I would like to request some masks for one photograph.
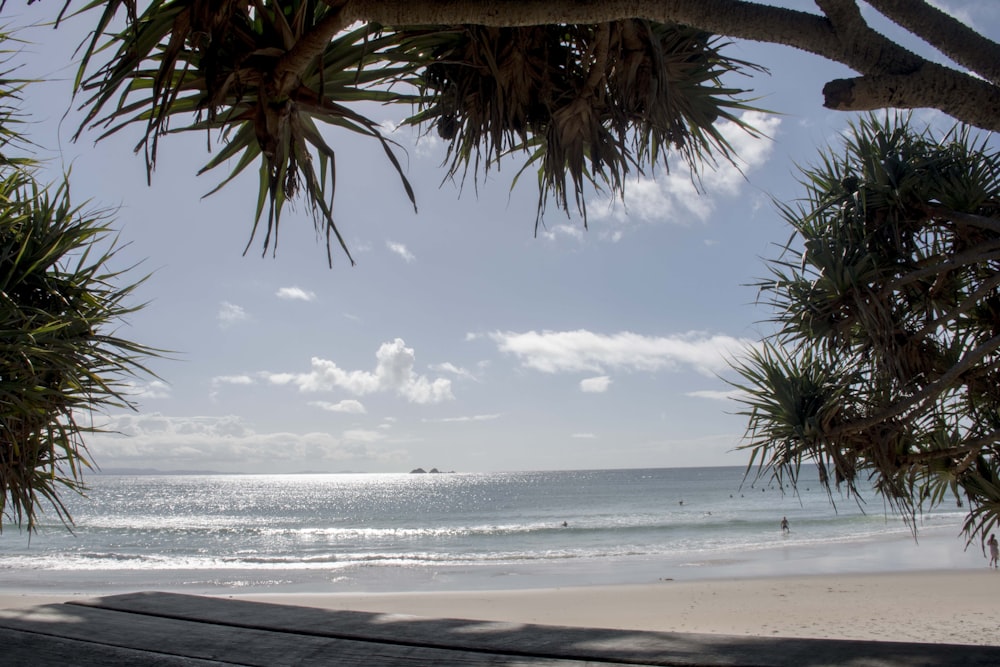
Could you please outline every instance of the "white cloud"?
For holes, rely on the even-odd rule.
[[[478,415],[455,417],[436,419],[427,419],[421,420],[427,423],[452,423],[475,422],[492,421],[499,418],[501,414],[486,414],[482,415]]]
[[[404,125],[397,120],[387,119],[379,123],[380,130],[387,135],[395,135],[395,139],[406,145],[414,145],[414,155],[420,158],[435,158],[436,163],[441,160],[447,144],[436,131],[426,132],[417,127],[410,125]]]
[[[394,134],[396,132],[401,129],[401,124],[399,121],[391,119],[383,119],[378,125],[379,129],[383,134],[388,135]]]
[[[560,237],[570,238],[578,241],[583,239],[584,230],[582,223],[576,225],[572,224],[563,223],[549,227],[547,226],[539,232],[539,237],[550,240],[554,240]]]
[[[445,142],[439,138],[436,132],[421,133],[416,140],[415,153],[420,158],[436,157],[442,155],[444,151]]]
[[[367,444],[372,441],[350,431],[339,438],[327,433],[258,432],[238,416],[207,416],[177,417],[154,413],[142,415],[131,414],[112,415],[103,425],[110,432],[88,436],[88,448],[94,459],[105,469],[117,467],[147,467],[151,462],[164,469],[231,470],[299,470],[305,461],[319,471],[326,464],[332,470],[352,463],[369,466],[374,462],[386,463],[394,467],[401,464],[400,452],[393,454],[370,449]]]
[[[762,167],[771,156],[774,146],[773,139],[782,121],[778,117],[757,112],[743,112],[742,119],[765,136],[759,138],[752,136],[731,122],[721,122],[718,129],[732,147],[738,166],[722,159],[714,169],[706,164],[699,182],[693,175],[690,168],[674,155],[669,173],[661,170],[651,177],[639,177],[626,183],[624,207],[620,201],[605,201],[588,204],[593,218],[617,221],[622,224],[663,221],[683,225],[707,220],[714,210],[720,198],[738,196],[746,183],[746,175]],[[620,240],[622,231],[621,228],[605,232],[614,241]]]
[[[366,409],[362,403],[353,399],[347,399],[336,403],[320,401],[309,402],[309,404],[327,411],[342,413],[357,414],[366,414]]]
[[[314,357],[311,361],[311,371],[302,374],[280,373],[263,373],[272,384],[294,384],[301,392],[317,392],[343,389],[357,395],[364,395],[380,392],[394,392],[411,402],[421,404],[436,403],[454,398],[451,389],[451,380],[443,378],[431,379],[414,373],[415,356],[414,350],[405,346],[405,342],[399,338],[381,345],[376,354],[376,367],[374,371],[348,370],[341,369],[334,361]]]
[[[576,439],[594,439],[598,436],[592,433],[574,433],[569,437]]]
[[[408,263],[412,263],[417,258],[407,249],[405,245],[399,243],[387,242],[388,249],[402,258]]]
[[[725,122],[720,124],[720,131],[732,147],[740,169],[726,161],[720,163],[718,168],[706,172],[703,176],[704,185],[709,192],[735,196],[746,184],[745,173],[763,167],[770,158],[775,146],[774,139],[782,121],[778,116],[756,111],[747,111],[742,114],[741,119],[764,136],[756,137],[741,129],[735,123]]]
[[[162,381],[158,380],[153,380],[147,383],[126,382],[127,388],[125,392],[129,398],[150,400],[153,399],[164,399],[172,397],[169,385]]]
[[[704,398],[712,400],[725,401],[735,400],[747,395],[742,390],[733,389],[728,391],[712,390],[703,390],[688,392],[684,395],[697,398]]]
[[[212,377],[211,383],[216,386],[224,384],[246,386],[255,384],[254,380],[251,376],[243,374],[245,375],[220,376]]]
[[[352,430],[348,430],[343,433],[343,438],[348,441],[357,442],[376,442],[385,438],[384,434],[372,430],[362,429],[354,429]]]
[[[612,206],[617,220],[638,219],[645,221],[666,221],[674,224],[687,225],[696,220],[701,221],[707,220],[714,209],[710,197],[700,192],[688,169],[679,167],[655,179],[641,177],[627,184],[625,197],[627,212],[618,202]]]
[[[227,327],[237,323],[248,319],[248,315],[242,307],[228,302],[222,302],[217,315],[217,319],[222,327]]]
[[[606,335],[583,330],[559,332],[550,331],[517,333],[513,332],[495,332],[490,335],[500,350],[517,356],[523,366],[547,373],[576,372],[602,372],[608,369],[634,370],[638,371],[675,370],[687,366],[709,376],[728,368],[729,362],[737,353],[753,343],[749,340],[695,332],[667,337],[645,336],[629,332]]]
[[[443,363],[430,366],[431,370],[446,373],[450,373],[458,377],[464,378],[472,380],[477,380],[477,378],[469,371],[463,368],[458,367],[448,361]]]
[[[276,293],[276,297],[287,300],[299,300],[309,302],[314,301],[316,297],[315,293],[310,291],[305,290],[297,286],[293,286],[289,287],[281,287]]]
[[[587,378],[580,381],[580,390],[586,393],[603,393],[607,391],[612,381],[609,376],[596,376],[598,377]]]
[[[270,383],[272,384],[281,386],[294,383],[299,376],[292,373],[278,373],[262,372],[260,375]]]

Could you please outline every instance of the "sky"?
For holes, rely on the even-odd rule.
[[[754,283],[791,232],[772,203],[801,197],[797,165],[811,165],[855,116],[822,108],[823,83],[852,74],[845,67],[781,46],[734,42],[724,52],[769,68],[770,74],[737,79],[769,114],[751,113],[746,119],[767,136],[757,140],[731,126],[721,128],[736,149],[741,169],[725,164],[705,174],[700,194],[680,160],[628,185],[625,207],[594,195],[588,199],[589,226],[550,205],[543,226],[535,236],[536,185],[527,177],[510,191],[513,165],[505,165],[476,187],[445,181],[443,144],[406,129],[391,133],[417,197],[417,214],[378,145],[334,130],[326,134],[339,160],[335,216],[357,265],[335,250],[332,269],[304,206],[285,212],[276,253],[263,256],[259,238],[246,249],[256,204],[256,170],[205,199],[225,173],[196,174],[211,157],[204,134],[163,139],[151,185],[147,185],[143,157],[132,152],[139,135],[133,130],[95,144],[96,133],[72,142],[78,122],[70,101],[73,49],[94,19],[83,16],[58,29],[23,29],[22,73],[46,80],[30,87],[23,106],[52,180],[69,169],[74,200],[113,210],[122,249],[116,261],[148,279],[136,294],[146,306],[121,324],[119,335],[171,353],[148,363],[156,375],[134,381],[135,411],[114,411],[94,418],[112,433],[88,437],[90,457],[105,472],[128,468],[256,473],[313,472],[406,472],[415,468],[484,471],[747,465],[749,454],[740,448],[746,421],[732,396],[730,360],[769,332],[767,307],[755,304]],[[967,0],[936,3],[989,37],[1000,38],[1000,5]],[[24,26],[46,20],[62,3],[6,4],[5,26]],[[369,109],[390,130],[399,119],[398,110]],[[942,123],[942,115],[920,110],[917,119]]]

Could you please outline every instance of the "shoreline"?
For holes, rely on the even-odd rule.
[[[773,637],[789,637],[997,645],[1000,629],[1000,571],[983,567],[979,569],[823,574],[687,580],[667,579],[648,584],[577,586],[544,589],[343,593],[227,593],[214,596],[280,604],[414,616],[619,629]],[[54,594],[0,593],[0,609],[15,609],[100,596],[96,594],[58,595]]]
[[[137,568],[124,561],[122,569],[0,568],[0,609],[16,609],[131,592],[160,591],[381,614],[632,630],[748,636],[1000,645],[1000,570],[990,569],[980,544],[966,545],[950,524],[920,530],[919,540],[901,532],[842,542],[778,536],[767,549],[728,548],[662,558],[554,559],[542,561],[434,564],[422,567],[321,564],[302,568]]]
[[[922,531],[918,541],[908,534],[892,533],[865,539],[835,542],[778,537],[766,549],[719,548],[715,550],[657,556],[645,555],[597,558],[545,558],[539,559],[373,564],[335,561],[303,562],[290,565],[261,562],[260,566],[232,567],[221,561],[211,567],[138,567],[125,558],[118,569],[38,566],[0,567],[0,593],[49,596],[107,595],[139,591],[161,591],[215,596],[236,595],[357,595],[376,594],[546,590],[602,586],[643,586],[665,581],[688,582],[821,575],[845,575],[921,571],[977,571],[986,567],[986,554],[978,545],[966,545],[948,525]]]

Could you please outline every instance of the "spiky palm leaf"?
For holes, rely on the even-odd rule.
[[[108,408],[129,406],[126,380],[144,369],[141,361],[155,351],[119,337],[108,329],[137,308],[127,303],[139,282],[120,286],[123,273],[109,268],[115,249],[100,251],[110,233],[103,214],[94,214],[72,204],[66,182],[51,191],[40,186],[23,170],[7,171],[0,185],[0,406],[0,502],[3,514],[33,529],[41,500],[47,501],[64,521],[70,520],[61,498],[62,491],[81,491],[83,470],[92,466],[86,452],[85,435],[96,431],[92,424],[77,421],[83,414]]]
[[[636,20],[592,25],[552,25],[517,28],[457,26],[438,45],[421,78],[426,107],[408,122],[433,124],[448,143],[448,175],[465,177],[471,167],[474,174],[499,164],[503,157],[522,150],[527,154],[524,169],[537,164],[539,175],[539,220],[550,194],[568,214],[571,198],[586,223],[585,187],[607,188],[614,196],[623,196],[626,176],[631,172],[641,173],[661,161],[666,168],[668,149],[680,154],[696,174],[704,162],[732,158],[731,148],[715,123],[728,119],[753,133],[734,113],[751,107],[737,97],[743,92],[720,84],[722,75],[757,66],[721,56],[719,40],[701,30]]]
[[[19,110],[23,92],[29,81],[14,76],[17,66],[11,64],[15,51],[0,46],[0,67],[6,67],[0,73],[0,167],[31,168],[36,162],[26,154],[33,146],[30,140],[20,131],[22,125],[26,122]],[[16,41],[12,35],[0,32],[0,44],[5,46],[10,42]]]
[[[740,392],[738,400],[747,407],[739,413],[748,417],[747,443],[742,446],[751,453],[748,470],[757,466],[759,476],[770,474],[782,481],[782,489],[786,478],[795,486],[802,461],[815,460],[823,471],[834,469],[838,484],[845,480],[852,490],[856,462],[844,455],[839,446],[830,447],[823,434],[844,421],[842,391],[853,383],[838,376],[839,371],[807,347],[796,351],[766,341],[761,347],[748,351],[745,358],[734,365],[745,381],[733,384]]]
[[[772,277],[758,283],[780,327],[772,349],[792,349],[795,354],[754,356],[737,369],[749,398],[748,446],[756,458],[776,470],[812,459],[849,479],[865,470],[874,475],[876,488],[912,517],[924,502],[939,503],[948,492],[965,494],[971,509],[966,528],[971,538],[997,523],[1000,498],[993,474],[1000,449],[1000,154],[959,126],[940,137],[912,129],[907,116],[884,119],[869,115],[851,128],[841,153],[826,152],[817,167],[805,171],[806,198],[799,207],[780,207],[798,241],[770,266]],[[821,420],[799,448],[776,457],[772,439],[784,437],[800,418],[767,407],[796,377],[810,377],[821,370],[832,380],[816,398],[838,420]]]
[[[102,138],[135,123],[143,126],[143,136],[136,148],[144,150],[149,172],[155,167],[159,138],[167,133],[196,130],[219,131],[225,146],[201,171],[210,171],[233,159],[235,165],[220,187],[260,160],[260,192],[251,243],[267,207],[264,251],[275,244],[285,202],[303,194],[314,215],[317,230],[327,237],[328,262],[332,263],[329,240],[332,234],[350,259],[350,254],[332,215],[336,178],[335,152],[320,132],[320,122],[375,139],[390,159],[412,203],[414,195],[390,144],[376,123],[351,106],[361,102],[412,102],[412,97],[377,85],[403,76],[414,64],[393,62],[385,54],[398,39],[374,24],[341,31],[337,4],[308,0],[285,2],[254,2],[194,0],[155,0],[137,17],[133,2],[96,3],[90,7],[106,5],[100,27],[109,26],[116,11],[125,3],[132,17],[124,29],[106,38],[97,35],[88,45],[80,70],[79,87],[90,94],[82,105],[87,111],[83,127],[103,127]],[[98,51],[117,46],[116,54],[94,72],[86,71]],[[328,32],[337,35],[324,41],[316,36]]]
[[[396,169],[412,202],[413,194],[388,143],[374,122],[354,110],[353,103],[366,101],[417,103],[421,110],[406,122],[434,124],[449,141],[449,174],[485,173],[511,152],[524,151],[525,167],[539,166],[539,220],[550,195],[568,213],[571,198],[586,220],[585,187],[595,186],[623,196],[626,175],[666,162],[668,150],[679,153],[698,173],[701,163],[734,157],[716,122],[725,119],[745,127],[735,113],[748,107],[737,90],[719,85],[723,75],[755,66],[719,55],[720,41],[701,31],[635,20],[596,25],[556,25],[509,29],[468,26],[365,26],[349,29],[339,21],[344,3],[312,0],[155,0],[138,16],[134,0],[111,0],[86,6],[103,10],[94,39],[85,48],[78,85],[93,94],[85,102],[87,125],[97,124],[111,134],[132,123],[144,124],[143,147],[150,170],[155,165],[158,140],[174,121],[177,130],[218,129],[228,144],[206,169],[234,159],[236,166],[226,182],[259,159],[262,166],[257,222],[268,207],[265,251],[276,233],[283,204],[301,189],[314,211],[317,227],[343,241],[333,220],[334,152],[317,129],[325,122],[377,139]],[[124,7],[127,26],[114,34],[103,35]],[[88,71],[101,51],[115,52],[102,67]],[[191,114],[200,114],[200,122],[188,123]]]
[[[97,430],[87,415],[106,408],[128,406],[127,380],[144,371],[143,360],[157,351],[119,337],[113,329],[124,317],[141,307],[127,303],[142,280],[131,283],[123,280],[125,271],[110,269],[116,250],[105,215],[72,204],[67,180],[52,188],[40,186],[33,175],[37,163],[28,152],[33,145],[19,133],[18,100],[30,82],[8,77],[6,73],[0,77],[0,259],[0,516],[33,530],[42,507],[48,504],[64,522],[72,521],[62,500],[64,493],[83,491],[82,471],[90,466],[84,436]],[[10,38],[0,33],[0,45]]]

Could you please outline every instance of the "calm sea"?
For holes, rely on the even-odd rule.
[[[840,571],[984,566],[981,552],[959,536],[964,510],[949,506],[921,517],[917,542],[902,519],[887,512],[878,496],[866,494],[863,508],[852,498],[827,495],[814,478],[801,481],[798,491],[744,481],[743,468],[691,468],[462,474],[91,476],[88,498],[72,498],[73,533],[51,520],[31,537],[8,525],[0,538],[0,586],[9,591],[72,592],[149,589],[201,592],[239,591],[312,592],[509,588],[645,582],[665,578],[695,578]],[[782,516],[788,517],[792,531],[784,536],[779,527]]]

